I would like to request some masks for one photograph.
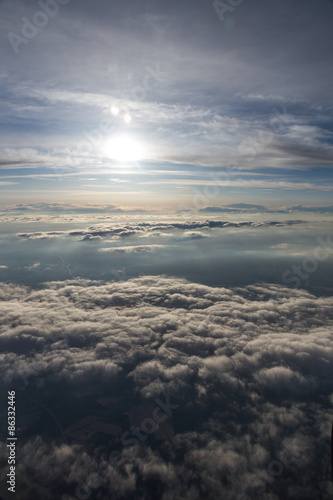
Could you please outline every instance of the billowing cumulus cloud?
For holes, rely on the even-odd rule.
[[[20,480],[19,499],[54,498],[103,498],[200,499],[253,499],[265,495],[269,500],[331,498],[329,441],[332,417],[333,299],[275,285],[262,284],[233,288],[211,287],[167,276],[143,276],[114,283],[81,279],[46,283],[38,290],[10,283],[1,285],[1,355],[2,389],[15,388],[17,393],[20,451],[17,473]],[[1,442],[1,456],[6,457],[6,444]]]

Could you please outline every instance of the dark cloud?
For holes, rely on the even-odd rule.
[[[1,284],[1,310],[0,361],[3,389],[16,388],[18,405],[25,399],[31,407],[19,415],[20,451],[17,473],[20,480],[17,499],[59,498],[65,493],[77,498],[87,498],[216,499],[257,498],[265,492],[267,498],[328,499],[332,493],[329,472],[329,438],[332,416],[333,386],[331,377],[333,305],[332,297],[316,297],[305,291],[264,284],[233,288],[210,287],[166,276],[144,276],[126,281],[110,283],[85,280],[46,283],[40,290],[11,284]],[[157,426],[151,415],[168,417]],[[4,441],[1,446],[1,456],[7,455]]]
[[[269,210],[263,205],[258,205],[242,203],[237,203],[235,204],[231,204],[224,207],[207,207],[203,209],[202,209],[198,211],[202,213],[209,212],[207,213],[221,212],[240,213],[249,211],[260,212],[266,212]]]
[[[233,208],[244,209],[248,209],[260,211],[265,211],[266,209],[266,207],[262,205],[258,205],[242,203],[235,203],[237,204],[232,204],[228,205],[228,207]]]

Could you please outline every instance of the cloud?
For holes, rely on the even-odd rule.
[[[259,211],[266,210],[266,207],[262,205],[258,205],[241,203],[236,203],[238,204],[232,204],[228,205],[229,208],[244,209],[258,210]]]
[[[307,190],[329,192],[333,190],[333,186],[329,185],[323,185],[311,183],[282,181],[276,180],[272,181],[260,180],[250,180],[246,179],[242,180],[227,180],[223,181],[197,180],[185,180],[180,181],[178,180],[168,180],[148,181],[143,183],[146,185],[156,185],[160,184],[167,185],[196,186],[235,187],[246,188],[265,189],[302,190]]]
[[[117,240],[136,236],[140,237],[155,236],[159,236],[161,231],[163,233],[179,232],[184,232],[185,239],[200,239],[205,235],[196,231],[198,230],[213,231],[217,229],[253,227],[253,228],[266,227],[282,227],[303,224],[305,221],[297,220],[278,221],[242,222],[234,222],[215,220],[206,220],[204,221],[191,221],[169,222],[169,221],[153,223],[143,222],[122,224],[116,223],[111,226],[106,224],[100,224],[96,227],[92,227],[80,230],[24,233],[18,233],[17,236],[21,238],[33,240],[72,237],[84,241],[105,238]]]
[[[163,245],[134,245],[130,246],[123,247],[107,248],[102,248],[98,250],[102,252],[121,253],[138,253],[151,252],[157,249],[163,248],[165,246]]]
[[[251,211],[256,212],[266,212],[269,210],[263,205],[259,205],[240,203],[236,203],[238,204],[233,204],[227,205],[223,207],[206,207],[197,211],[200,213],[224,213],[222,212],[229,213],[227,212],[234,213],[239,213]]]
[[[78,496],[78,488],[89,488],[92,498],[185,498],[236,498],[240,494],[256,495],[266,490],[268,498],[328,498],[332,488],[329,481],[329,436],[333,414],[331,407],[332,393],[331,367],[333,360],[333,298],[313,295],[307,292],[264,283],[235,288],[211,287],[168,276],[142,276],[137,278],[113,283],[75,279],[62,282],[50,282],[38,289],[2,283],[0,288],[1,306],[0,364],[2,375],[2,387],[21,387],[21,401],[24,395],[30,410],[19,415],[25,432],[20,437],[20,458],[17,471],[25,498],[57,498],[65,493]],[[159,429],[152,418],[157,399],[165,405],[175,405]],[[86,434],[77,432],[75,439],[69,430],[85,417]],[[36,437],[31,415],[40,425],[40,434]],[[3,456],[7,450],[2,442],[0,452]],[[111,452],[116,452],[116,462],[110,459]],[[142,438],[133,436],[136,427]]]
[[[35,263],[28,266],[25,266],[24,270],[25,269],[29,271],[32,271],[40,267],[40,262],[37,262]]]
[[[291,212],[300,212],[319,213],[332,213],[333,211],[333,207],[332,205],[326,206],[312,206],[294,205],[296,206],[292,206],[287,209]]]
[[[3,210],[3,213],[22,212],[31,214],[43,214],[47,213],[58,214],[90,214],[92,215],[97,214],[120,213],[122,214],[127,212],[132,214],[135,213],[145,213],[146,211],[142,209],[134,210],[136,209],[123,209],[111,204],[105,204],[101,205],[95,204],[90,204],[86,206],[77,205],[70,203],[36,203],[32,204],[18,204],[12,207]]]

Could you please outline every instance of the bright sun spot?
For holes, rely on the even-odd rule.
[[[103,153],[106,157],[122,162],[131,161],[137,161],[143,158],[143,147],[141,143],[133,139],[127,135],[122,135],[120,136],[115,136],[107,140],[102,147]]]
[[[119,109],[117,107],[113,107],[112,106],[111,111],[114,116],[117,116],[119,113]]]

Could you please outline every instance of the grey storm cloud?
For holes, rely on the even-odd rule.
[[[332,493],[329,477],[329,435],[332,418],[333,387],[331,373],[333,358],[333,299],[275,285],[262,284],[231,288],[211,287],[167,276],[143,276],[133,279],[111,283],[85,280],[46,283],[39,290],[2,282],[0,291],[1,307],[0,363],[3,385],[23,388],[19,395],[37,398],[60,419],[55,396],[50,399],[50,392],[66,398],[66,417],[62,416],[58,427],[63,427],[63,436],[56,439],[42,429],[39,435],[30,436],[26,428],[21,438],[20,458],[17,473],[26,498],[60,498],[65,492],[81,499],[88,488],[93,499],[113,498],[210,499],[252,499],[265,492],[269,500],[329,498]],[[157,398],[176,406],[167,422],[140,444],[138,439],[128,440],[126,432],[139,423],[140,415],[151,415]],[[115,424],[113,412],[101,423],[101,413],[75,414],[77,400],[86,413],[85,399],[89,397],[101,402],[116,393],[111,406],[123,416],[116,422],[120,430],[106,451],[105,426]],[[89,420],[90,431],[100,428],[104,438],[98,442],[98,433],[86,441],[82,438],[71,439],[69,430],[83,416]],[[110,449],[117,450],[119,460],[115,464],[109,457]],[[1,444],[1,456],[6,454],[5,442]],[[136,404],[128,402],[133,397]]]

